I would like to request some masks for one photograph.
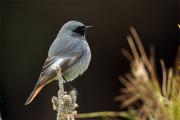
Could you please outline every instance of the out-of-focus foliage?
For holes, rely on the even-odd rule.
[[[124,53],[129,59],[131,63],[131,72],[126,74],[125,76],[120,78],[121,81],[125,86],[126,87],[121,89],[122,93],[120,96],[116,97],[116,101],[121,101],[121,105],[122,107],[126,107],[130,110],[126,112],[130,115],[128,116],[133,116],[138,120],[180,120],[180,47],[178,50],[177,57],[176,59],[174,68],[172,68],[166,69],[165,65],[162,59],[160,62],[162,69],[162,80],[158,80],[158,76],[156,72],[155,61],[154,49],[152,48],[150,52],[152,54],[148,57],[146,54],[142,44],[137,33],[136,32],[134,28],[130,28],[131,34],[132,32],[132,37],[130,36],[127,37],[130,47],[132,51],[132,55],[125,51],[124,52]],[[158,82],[162,81],[162,85]],[[134,111],[132,112],[129,111]]]

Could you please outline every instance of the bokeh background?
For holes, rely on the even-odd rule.
[[[0,40],[1,54],[0,61],[1,65],[0,102],[1,114],[4,119],[15,119],[19,120],[32,119],[55,119],[56,115],[56,112],[52,110],[51,97],[57,94],[58,89],[57,82],[54,82],[46,86],[40,93],[30,106],[24,106],[24,103],[35,85],[41,71],[42,66],[47,56],[48,49],[55,38],[59,30],[64,23],[70,20],[77,20],[82,22],[87,25],[92,25],[95,27],[87,32],[87,39],[92,51],[92,60],[87,71],[75,81],[71,83],[73,87],[77,88],[79,92],[78,101],[79,105],[78,112],[80,113],[109,110],[119,110],[118,105],[119,103],[114,102],[112,98],[119,94],[119,88],[122,87],[117,77],[127,72],[129,67],[127,59],[119,52],[123,47],[128,49],[128,44],[126,39],[126,35],[129,34],[129,27],[133,25],[139,33],[147,52],[150,45],[155,45],[156,51],[157,59],[163,58],[165,60],[167,67],[173,66],[175,56],[180,37],[180,31],[177,26],[180,21],[180,1],[176,0],[2,0],[0,6]],[[157,67],[159,74],[160,72],[160,67]]]

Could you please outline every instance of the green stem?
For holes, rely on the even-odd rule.
[[[79,114],[74,117],[79,118],[90,118],[105,117],[120,117],[129,118],[130,117],[128,113],[123,112],[119,112],[107,111],[101,111],[103,112],[99,112],[85,113]]]

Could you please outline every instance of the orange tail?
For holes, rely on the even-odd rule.
[[[30,95],[25,103],[25,105],[27,105],[31,103],[34,99],[36,96],[41,90],[44,86],[45,85],[41,85],[43,86],[35,87],[33,91]]]

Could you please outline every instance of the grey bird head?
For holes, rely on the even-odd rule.
[[[86,26],[82,23],[77,21],[68,21],[68,22],[64,24],[59,33],[62,34],[71,35],[69,36],[78,37],[84,37],[85,35],[86,29],[90,27],[93,27],[91,26]]]

